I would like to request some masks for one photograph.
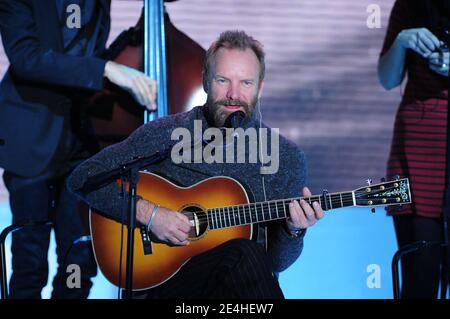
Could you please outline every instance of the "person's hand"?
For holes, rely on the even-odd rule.
[[[175,245],[189,245],[188,235],[191,228],[191,225],[187,217],[179,213],[160,206],[155,214],[150,232],[158,239],[164,242]],[[137,220],[146,225],[147,225],[151,217],[153,210],[153,205],[147,201],[140,198],[137,203]]]
[[[305,229],[315,224],[319,219],[323,218],[324,213],[319,203],[315,202],[311,205],[302,199],[300,202],[295,200],[290,203],[289,208],[290,217],[286,219],[287,224],[288,222],[288,227],[298,229]],[[303,197],[311,197],[311,192],[307,187],[303,187]]]
[[[427,58],[435,51],[441,46],[442,42],[431,32],[425,28],[415,28],[413,29],[405,29],[399,33],[396,39],[397,43],[406,49],[410,49],[421,55],[422,57]]]
[[[449,52],[439,53],[441,52],[436,52],[431,54],[428,58],[429,64],[429,68],[435,72],[441,75],[446,76],[448,77],[449,73],[449,56],[450,56]]]
[[[151,111],[156,110],[156,103],[155,103],[157,91],[156,81],[148,77],[143,73],[133,68],[110,61],[108,61],[105,66],[104,76],[110,81],[131,94],[136,101]]]

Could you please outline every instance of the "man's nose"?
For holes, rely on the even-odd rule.
[[[238,84],[236,83],[231,83],[228,89],[227,94],[227,98],[229,99],[236,100],[240,99],[240,89]]]

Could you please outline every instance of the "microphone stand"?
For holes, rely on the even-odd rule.
[[[136,225],[136,204],[137,184],[139,176],[139,171],[151,165],[162,161],[170,155],[171,146],[166,149],[147,157],[139,157],[130,162],[122,164],[117,168],[110,171],[91,176],[80,190],[81,192],[86,193],[96,190],[113,182],[119,178],[122,178],[129,181],[129,187],[128,191],[130,195],[128,206],[127,244],[126,265],[126,275],[124,299],[131,299],[132,295],[133,266],[134,246],[134,229]]]

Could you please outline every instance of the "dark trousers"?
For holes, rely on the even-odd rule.
[[[91,278],[97,274],[97,269],[90,242],[73,243],[82,236],[88,235],[89,231],[87,219],[88,207],[67,190],[65,183],[65,179],[75,166],[90,155],[77,139],[70,135],[62,142],[59,154],[48,170],[39,176],[32,178],[21,177],[5,170],[3,178],[10,195],[10,203],[14,224],[32,221],[44,221],[49,220],[53,222],[55,234],[58,269],[53,282],[52,298],[87,298],[92,285]],[[9,288],[10,298],[30,299],[41,298],[41,290],[46,286],[48,278],[48,263],[47,254],[49,246],[51,227],[42,226],[40,227],[25,227],[12,233],[11,249],[12,255],[12,271]]]
[[[146,298],[187,299],[222,299],[226,298],[253,299],[280,299],[284,298],[277,279],[272,272],[269,260],[262,246],[254,241],[242,239],[233,239],[211,250],[192,258],[182,267],[180,271],[165,283],[150,290]]]
[[[410,299],[435,299],[438,295],[440,277],[442,253],[442,249],[438,247],[430,247],[405,255],[401,260],[402,279],[401,298]],[[443,241],[443,229],[441,219],[410,215],[404,216],[394,216],[394,222],[399,248],[418,241]]]
[[[14,177],[5,172],[5,181],[10,193],[10,203],[13,214],[13,223],[50,220],[54,223],[58,267],[56,276],[53,280],[52,298],[87,298],[92,284],[90,278],[96,275],[97,269],[89,242],[83,242],[73,245],[74,241],[84,235],[88,234],[86,227],[82,225],[81,214],[86,212],[81,203],[65,188],[64,179],[31,181],[28,185],[22,185],[17,189],[12,186],[17,182]],[[48,277],[48,263],[47,254],[49,246],[51,227],[45,226],[26,227],[14,232],[12,236],[12,273],[10,281],[10,298],[30,299],[41,298],[41,292],[47,283]],[[69,288],[67,283],[68,276],[75,272],[66,270],[70,264],[77,264],[80,268],[81,287]],[[76,285],[76,279],[71,283]]]

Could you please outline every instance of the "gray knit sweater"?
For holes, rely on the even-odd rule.
[[[194,128],[194,120],[202,120],[203,130],[209,127],[205,115],[204,106],[195,108],[190,111],[158,119],[140,127],[123,142],[113,145],[103,150],[77,167],[69,177],[67,184],[69,189],[84,199],[90,206],[119,221],[126,221],[127,214],[123,212],[124,202],[121,190],[116,183],[112,183],[96,191],[84,195],[79,191],[89,177],[116,168],[121,164],[129,162],[138,157],[145,157],[174,145],[177,142],[170,139],[173,130],[180,127],[186,128],[192,132]],[[189,186],[211,176],[226,176],[236,179],[250,191],[249,197],[255,201],[259,201],[299,197],[302,189],[306,182],[306,165],[304,153],[293,143],[279,135],[279,171],[274,174],[261,174],[259,158],[257,163],[199,163],[188,163],[174,164],[170,157],[158,164],[152,165],[148,170],[163,176],[181,186]],[[285,228],[285,220],[270,221],[258,229],[267,229],[267,252],[271,260],[274,272],[280,272],[286,269],[300,256],[303,246],[303,236],[296,238],[289,236]],[[254,117],[245,121],[242,126],[245,129],[259,126]],[[266,199],[264,196],[262,175],[266,192]],[[262,242],[262,238],[258,238],[258,242]]]

